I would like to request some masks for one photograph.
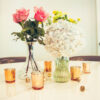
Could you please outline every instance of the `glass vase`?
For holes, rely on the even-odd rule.
[[[26,76],[29,68],[30,67],[33,69],[31,70],[38,71],[39,71],[38,67],[34,58],[33,53],[34,55],[33,47],[33,45],[34,47],[33,42],[27,42],[28,49],[28,53],[27,62],[26,74]]]
[[[39,69],[36,62],[34,58],[34,47],[33,49],[34,45],[34,42],[26,42],[27,49],[26,53],[27,53],[26,57],[26,61],[23,67],[23,71],[22,69],[19,73],[19,78],[22,79],[31,78],[31,74],[33,71],[37,71],[38,73]]]
[[[61,58],[56,59],[55,64],[54,78],[54,81],[57,82],[61,83],[68,82],[68,81],[70,78],[70,74],[68,68],[69,64],[69,60],[67,58],[63,57]]]

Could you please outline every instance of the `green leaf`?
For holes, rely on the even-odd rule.
[[[20,32],[14,32],[12,33],[10,34],[12,35],[16,35]]]
[[[44,29],[39,27],[38,29],[37,27],[37,34],[38,32],[40,36],[44,36],[45,32]]]
[[[52,23],[51,17],[50,15],[47,19],[47,24],[45,25],[51,25]]]
[[[35,28],[32,28],[30,30],[32,36],[35,32],[34,29]]]
[[[26,32],[31,29],[28,27],[26,28],[25,27],[22,31],[22,32]]]
[[[69,21],[68,20],[68,16],[66,15],[65,15],[65,20]]]
[[[13,32],[12,35],[17,36],[17,40],[20,39],[23,41],[25,41],[25,34],[24,36],[22,32]]]
[[[29,20],[24,23],[24,28],[28,28],[31,27],[31,21]]]
[[[38,27],[38,24],[39,22],[35,20],[36,21],[34,21],[29,20],[24,23],[24,28],[29,28],[27,27],[32,28]]]

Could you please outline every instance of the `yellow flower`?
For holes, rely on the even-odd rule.
[[[41,22],[38,23],[41,24]]]
[[[53,12],[54,16],[55,15],[59,12],[55,10]]]
[[[57,22],[57,18],[55,17],[53,17],[53,23],[56,23]]]
[[[70,22],[74,22],[74,19],[70,18],[69,19]]]
[[[57,20],[53,19],[53,23],[57,23]]]
[[[77,21],[73,20],[75,19],[70,18],[69,21],[75,24],[77,24]]]
[[[59,16],[63,16],[63,13],[60,11],[58,12]]]
[[[73,20],[75,21],[71,23],[77,24],[77,21]]]
[[[59,19],[60,15],[56,15],[52,18],[55,19],[57,19],[55,20]]]
[[[77,21],[80,21],[80,18],[77,18]]]
[[[55,11],[54,9],[53,14],[56,15],[63,16],[63,13],[60,11]]]

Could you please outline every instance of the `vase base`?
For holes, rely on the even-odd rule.
[[[5,82],[10,84],[11,83],[15,83],[15,79],[14,81],[7,81]]]
[[[35,90],[40,90],[44,88],[45,87],[38,87],[40,88],[36,87],[31,87]]]
[[[54,81],[57,83],[65,83],[69,81],[59,82],[61,81],[59,81]]]
[[[55,82],[60,83],[65,83],[69,81],[69,79],[65,80],[60,79],[56,80],[58,79],[54,79]]]
[[[78,79],[71,79],[72,81],[76,81],[80,82],[80,78],[76,78]]]

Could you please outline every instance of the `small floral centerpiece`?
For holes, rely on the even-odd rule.
[[[34,14],[33,18],[28,19],[30,9],[29,11],[29,9],[27,10],[23,8],[21,9],[16,10],[16,13],[13,14],[13,18],[14,22],[20,25],[22,29],[21,30],[20,32],[13,32],[12,35],[16,36],[16,40],[20,39],[21,40],[26,42],[28,47],[28,53],[29,51],[27,62],[26,76],[28,71],[29,66],[31,66],[33,70],[38,71],[39,71],[38,67],[35,60],[34,61],[33,53],[32,49],[33,51],[33,46],[34,42],[39,42],[40,44],[44,44],[43,39],[45,32],[43,25],[44,27],[44,21],[46,21],[49,15],[50,14],[46,13],[42,7],[38,8],[39,7],[34,7]]]
[[[68,57],[70,56],[82,46],[82,36],[81,32],[77,26],[77,24],[80,20],[79,18],[76,20],[73,19],[68,17],[69,16],[65,13],[60,12],[62,11],[53,11],[53,16],[50,16],[48,19],[48,21],[46,31],[44,43],[45,43],[45,47],[51,54],[57,58],[56,63],[56,67],[55,71],[54,76],[56,82],[64,82],[68,81],[70,75],[69,74],[68,69],[68,65],[67,63],[69,62]]]

